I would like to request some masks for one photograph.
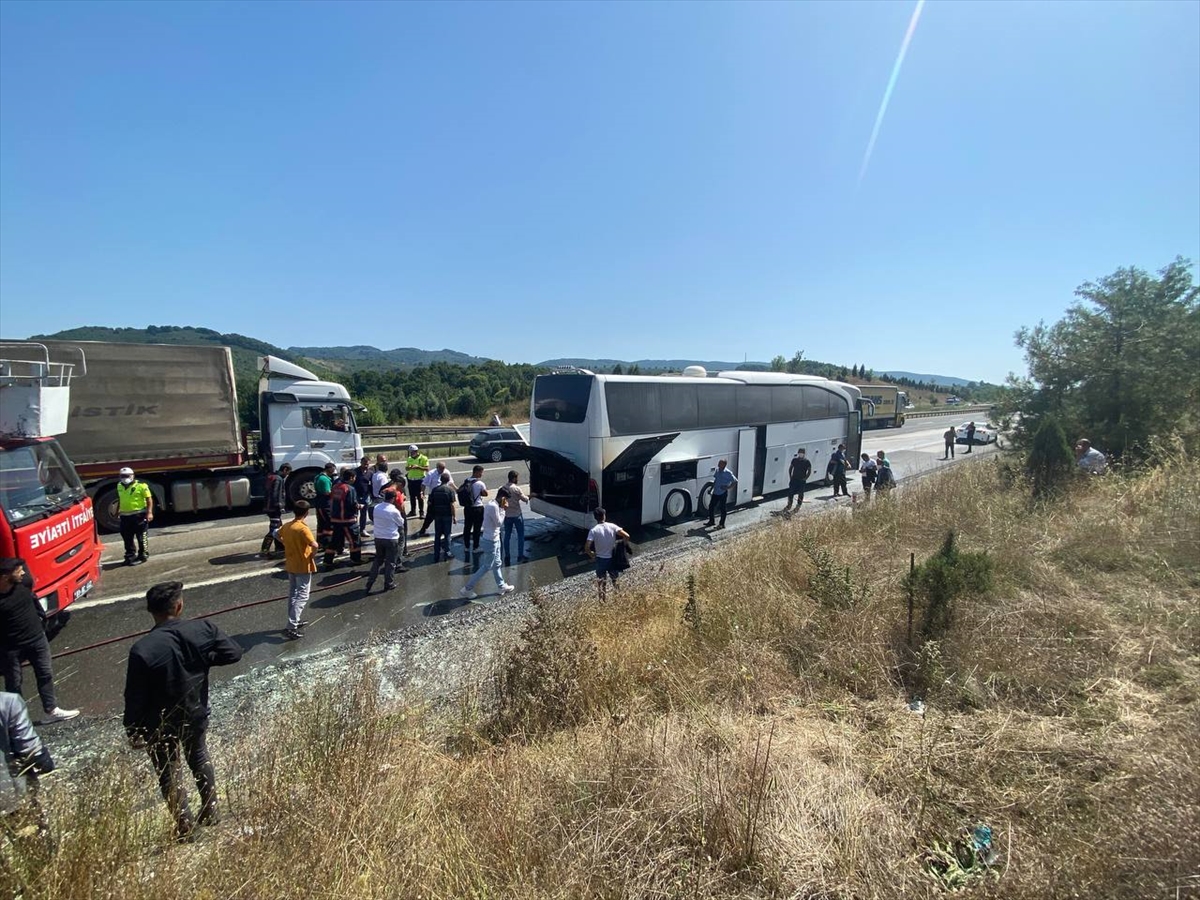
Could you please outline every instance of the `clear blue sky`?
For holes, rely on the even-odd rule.
[[[10,338],[82,325],[195,324],[279,343],[446,347],[521,362],[562,356],[766,359],[802,348],[809,359],[999,380],[1023,364],[1011,336],[1018,326],[1061,316],[1078,284],[1129,264],[1157,270],[1178,254],[1200,259],[1200,5],[1193,2],[928,2],[924,8],[861,185],[863,155],[913,3],[443,3],[6,3],[0,4],[0,330]]]

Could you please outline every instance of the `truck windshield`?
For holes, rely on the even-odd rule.
[[[10,524],[46,516],[61,509],[82,498],[85,492],[76,471],[55,442],[49,441],[0,449],[0,506]]]

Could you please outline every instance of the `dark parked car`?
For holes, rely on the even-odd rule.
[[[523,450],[527,443],[527,426],[522,430],[523,426],[508,426],[485,429],[477,433],[471,440],[469,446],[469,454],[476,459],[497,462],[507,459],[524,458]]]

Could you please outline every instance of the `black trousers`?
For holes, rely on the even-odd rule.
[[[156,735],[147,745],[148,753],[158,777],[161,792],[176,822],[177,835],[185,835],[193,829],[195,823],[190,811],[188,791],[181,774],[181,759],[186,762],[195,780],[202,801],[200,821],[210,820],[217,815],[217,796],[215,771],[211,761],[206,743],[207,722],[185,725],[176,733]]]
[[[806,485],[804,482],[790,482],[788,492],[788,504],[790,505],[795,497],[799,496],[799,503],[802,504],[803,502]]]
[[[282,512],[268,512],[269,525],[267,534],[264,536],[261,547],[261,553],[265,554],[271,551],[272,547],[276,551],[284,551],[284,545],[278,536],[282,523]]]
[[[135,557],[135,538],[137,544],[136,557],[147,558],[147,535],[148,527],[147,512],[143,511],[138,513],[124,514],[120,515],[120,532],[124,544],[125,562],[132,561]]]
[[[327,567],[332,566],[335,556],[345,551],[349,552],[352,563],[361,563],[361,539],[358,528],[357,520],[337,521],[331,522],[331,532],[329,540],[326,544],[324,562]]]
[[[849,496],[847,481],[846,475],[844,471],[840,472],[834,471],[833,478],[833,495],[838,497],[839,489],[844,496]]]
[[[424,517],[425,513],[425,493],[423,479],[408,479],[407,482],[409,502],[409,516],[412,517],[418,515]]]
[[[22,669],[22,661],[28,661],[34,671],[39,695],[44,710],[48,715],[58,706],[54,689],[50,645],[44,634],[40,639],[5,652],[5,668],[4,672],[5,690],[11,693],[21,694],[23,678]]]
[[[955,454],[955,442],[952,440],[945,442],[945,451],[944,458],[954,458]]]
[[[720,495],[715,494],[711,496],[708,525],[715,525],[715,518],[718,513],[720,514],[720,525],[724,526],[726,521],[728,501],[728,492]]]
[[[464,522],[463,541],[465,550],[478,550],[481,537],[485,508],[481,506],[469,506],[464,509]]]

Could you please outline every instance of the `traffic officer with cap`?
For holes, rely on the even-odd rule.
[[[148,558],[147,543],[148,524],[153,521],[154,498],[148,485],[136,479],[133,468],[125,467],[119,471],[120,480],[117,486],[119,505],[120,531],[124,545],[124,564],[128,566],[137,565],[146,562]],[[135,537],[137,544],[136,557],[134,545]]]
[[[429,471],[429,460],[427,454],[421,453],[416,443],[409,446],[409,452],[406,461],[406,476],[410,506],[409,511],[409,518],[418,516],[424,517],[425,509],[424,479]]]

